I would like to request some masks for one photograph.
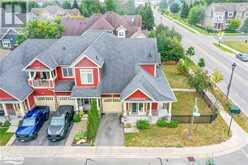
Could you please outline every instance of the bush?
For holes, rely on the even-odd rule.
[[[79,131],[81,132],[76,133],[74,137],[74,140],[77,141],[81,140],[82,139],[87,138],[87,132],[83,131]]]
[[[247,17],[243,24],[240,30],[242,31],[240,32],[248,33],[248,19]]]
[[[184,61],[186,60],[180,59],[178,64],[177,65],[177,69],[181,74],[185,74],[188,73],[189,67],[189,66],[188,62]]]
[[[7,119],[3,124],[3,127],[9,127],[11,124]]]
[[[173,13],[178,13],[180,11],[180,7],[178,3],[173,3],[170,7],[170,11]]]
[[[77,113],[78,114],[74,114],[73,118],[73,122],[77,123],[81,121],[81,118],[79,114]]]
[[[233,19],[229,21],[229,24],[226,30],[226,31],[230,32],[234,32],[237,31],[237,30],[240,26],[241,23],[240,20],[236,19]]]
[[[165,127],[167,123],[166,120],[162,119],[159,119],[156,124],[158,127]]]
[[[190,75],[189,78],[189,84],[197,90],[197,92],[201,92],[200,93],[207,89],[211,88],[212,86],[211,87],[211,82],[209,77],[207,73],[208,72],[201,71],[203,70],[198,69],[195,73],[194,75]]]
[[[168,120],[163,119],[159,119],[156,124],[158,127],[164,127],[173,128],[177,128],[178,124],[179,123],[175,120],[168,121]]]
[[[148,120],[138,120],[136,123],[136,127],[139,129],[147,129],[151,126],[150,125]]]
[[[204,6],[200,6],[198,5],[193,7],[190,9],[190,11],[188,17],[188,21],[189,23],[194,25],[200,23],[201,20],[203,20],[205,7]]]
[[[205,67],[205,62],[203,58],[200,58],[198,64],[199,67]]]

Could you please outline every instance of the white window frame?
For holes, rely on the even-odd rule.
[[[93,70],[91,69],[80,69],[80,80],[82,84],[93,84],[94,83]],[[86,74],[90,73],[92,76],[91,75],[91,80],[89,81],[88,79],[87,81],[83,78],[88,76],[83,76],[84,73],[88,73]]]
[[[11,43],[9,39],[3,39],[2,42],[2,46],[5,48],[10,48],[11,47]]]
[[[64,78],[73,78],[74,77],[73,68],[70,67],[62,67],[62,75]],[[72,75],[69,75],[69,72],[68,69],[71,69],[72,70]],[[67,76],[66,75],[64,75],[64,70],[66,70],[67,73]],[[68,75],[69,75],[69,76]]]
[[[118,33],[118,37],[123,38],[125,38],[126,37],[125,32],[124,30],[119,30]]]

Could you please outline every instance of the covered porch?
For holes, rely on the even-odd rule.
[[[28,110],[26,102],[10,101],[6,101],[4,102],[0,102],[0,121],[8,120],[12,120],[18,118],[22,118],[25,114],[26,110],[27,112]]]
[[[82,111],[86,112],[90,110],[91,108],[91,104],[93,100],[96,100],[97,105],[97,109],[100,111],[101,104],[100,102],[100,98],[95,98],[91,97],[93,98],[87,98],[83,97],[81,98],[75,98],[75,110],[78,111]]]
[[[172,102],[163,102],[145,101],[124,101],[123,104],[123,113],[124,119],[126,123],[136,123],[137,120],[145,119],[150,121],[152,123],[156,123],[156,121],[160,118],[165,118],[168,120],[172,119],[171,118],[171,114]]]

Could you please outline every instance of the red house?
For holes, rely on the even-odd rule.
[[[29,110],[36,105],[48,105],[52,111],[56,111],[58,105],[73,105],[76,111],[85,111],[89,110],[91,100],[96,98],[98,110],[102,113],[122,113],[129,122],[133,122],[140,118],[149,118],[152,122],[156,121],[159,117],[171,117],[171,103],[177,100],[171,89],[167,80],[160,67],[160,56],[157,50],[157,44],[155,39],[148,38],[144,39],[119,38],[108,32],[94,31],[87,31],[81,36],[69,36],[58,39],[29,39],[13,51],[4,59],[0,63],[0,107],[4,112],[6,116],[22,116]]]

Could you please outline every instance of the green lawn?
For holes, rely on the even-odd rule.
[[[131,133],[125,134],[125,145],[128,146],[151,147],[173,147],[196,146],[200,146],[204,145],[217,144],[222,142],[228,139],[229,137],[227,134],[228,127],[222,118],[219,115],[214,122],[210,124],[194,124],[193,129],[193,136],[192,140],[188,140],[188,131],[191,124],[179,124],[177,128],[160,128],[153,124],[150,129],[142,130],[138,133]]]
[[[0,127],[0,146],[2,146],[6,144],[12,136],[13,134],[12,133],[8,133],[6,132],[8,129],[8,127],[3,127],[5,128]]]
[[[236,50],[244,53],[248,53],[248,43],[246,43],[243,41],[224,41],[223,43],[228,46]]]
[[[201,115],[206,115],[211,114],[211,110],[208,106],[204,100],[200,95],[195,92],[175,92],[176,98],[177,98],[177,102],[173,103],[172,106],[172,114],[175,115],[190,115],[192,114],[192,110],[194,106],[195,102],[195,99],[197,96],[198,100],[198,104],[199,111]]]
[[[188,80],[186,76],[182,74],[177,70],[177,66],[175,65],[164,65],[163,67],[163,71],[164,71],[169,82],[172,88],[191,88],[189,84],[188,85]]]

